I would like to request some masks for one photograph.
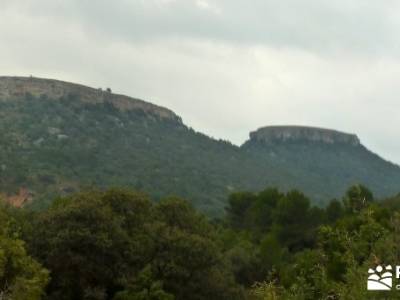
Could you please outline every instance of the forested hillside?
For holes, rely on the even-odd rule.
[[[207,211],[223,210],[223,198],[229,191],[241,185],[241,179],[255,167],[238,148],[226,142],[213,140],[185,126],[177,119],[168,119],[140,110],[119,111],[111,102],[97,103],[85,103],[79,100],[79,95],[69,95],[57,101],[45,97],[39,98],[28,95],[19,99],[0,102],[1,145],[0,152],[1,169],[0,190],[10,195],[17,193],[20,187],[28,187],[37,201],[34,205],[39,206],[56,195],[69,193],[84,188],[95,187],[128,186],[150,192],[156,199],[169,194],[183,195],[191,199],[196,206]]]
[[[383,159],[366,148],[356,140],[324,142],[306,139],[288,140],[271,140],[259,139],[255,136],[264,130],[260,129],[252,134],[252,138],[240,148],[248,153],[261,164],[269,164],[274,169],[289,170],[294,179],[291,185],[304,191],[318,200],[337,197],[344,193],[347,185],[362,183],[368,186],[380,197],[397,194],[400,188],[400,175],[398,166]],[[268,177],[267,172],[261,178]]]
[[[0,195],[17,206],[29,204],[37,208],[44,208],[55,196],[65,195],[87,188],[129,187],[148,192],[156,200],[168,195],[175,195],[187,198],[197,208],[210,215],[219,215],[223,213],[227,195],[238,190],[256,191],[268,186],[276,186],[286,191],[292,188],[299,188],[312,198],[315,203],[324,204],[332,198],[341,196],[349,185],[359,183],[367,184],[378,197],[396,194],[400,189],[400,168],[373,154],[362,145],[339,139],[333,143],[323,139],[300,138],[293,140],[263,140],[254,135],[241,148],[225,141],[213,139],[186,126],[179,117],[169,110],[140,100],[114,94],[109,90],[101,90],[53,80],[26,78],[0,77]]]

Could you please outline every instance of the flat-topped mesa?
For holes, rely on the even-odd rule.
[[[181,122],[181,118],[170,110],[141,100],[118,94],[114,94],[109,91],[105,91],[101,89],[95,89],[82,85],[56,80],[31,77],[12,77],[0,76],[0,100],[11,100],[23,97],[29,94],[35,97],[40,97],[45,96],[49,99],[53,99],[57,100],[72,95],[77,95],[82,102],[95,104],[98,103],[109,102],[122,111],[137,110],[141,110],[147,114],[151,114],[157,116],[162,119],[167,119]]]
[[[350,134],[328,129],[319,128],[302,126],[267,126],[250,133],[250,140],[255,141],[269,142],[284,141],[301,141],[320,142],[324,143],[329,144],[341,143],[350,144],[354,146],[360,145],[360,141],[356,134]]]

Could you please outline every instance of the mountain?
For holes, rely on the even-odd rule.
[[[283,170],[289,170],[294,179],[292,185],[304,191],[309,195],[323,202],[326,198],[338,197],[344,194],[345,190],[349,185],[361,183],[371,188],[378,197],[382,197],[398,193],[400,189],[400,167],[385,160],[373,153],[363,146],[356,135],[339,132],[334,130],[296,126],[272,126],[262,128],[250,134],[250,139],[240,148],[262,164],[270,163],[275,168]]]
[[[196,207],[211,215],[217,215],[223,212],[228,194],[238,190],[259,190],[269,186],[276,186],[282,189],[299,188],[321,205],[331,198],[340,196],[348,186],[355,183],[365,183],[379,196],[386,196],[400,192],[400,167],[384,160],[364,147],[356,136],[325,129],[292,126],[266,127],[251,133],[249,140],[239,147],[225,141],[213,139],[186,126],[180,117],[170,110],[141,100],[114,94],[109,90],[95,89],[80,85],[55,80],[18,77],[0,77],[0,195],[19,207],[33,200],[31,205],[38,208],[44,206],[57,195],[61,195],[92,187],[128,186],[146,191],[156,198],[172,195],[177,195],[188,198]]]
[[[214,140],[185,126],[180,118],[171,111],[140,100],[110,93],[110,92],[58,81],[33,78],[18,78],[2,77],[0,81],[0,190],[6,196],[20,203],[33,198],[35,207],[43,205],[56,195],[76,191],[83,187],[129,186],[144,190],[157,197],[173,194],[187,197],[200,209],[212,213],[223,210],[226,195],[241,183],[241,174],[251,173],[253,166],[239,148],[228,143]]]

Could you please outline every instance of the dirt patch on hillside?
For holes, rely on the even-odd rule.
[[[31,202],[33,198],[31,192],[26,188],[20,188],[19,193],[16,195],[10,195],[0,194],[0,198],[4,200],[6,203],[18,208],[22,207],[27,204]]]

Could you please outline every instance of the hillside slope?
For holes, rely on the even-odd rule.
[[[348,140],[336,140],[337,136],[310,127],[306,133],[295,128],[273,133],[264,129],[251,134],[251,138],[241,147],[212,139],[187,127],[177,115],[169,110],[144,101],[88,87],[54,80],[16,77],[0,77],[0,194],[20,205],[32,198],[35,207],[42,207],[55,196],[90,187],[129,186],[149,192],[157,198],[169,195],[178,195],[188,198],[195,206],[212,215],[220,214],[225,206],[226,196],[233,191],[245,189],[257,190],[270,186],[277,186],[283,189],[300,188],[316,201],[322,203],[333,197],[341,195],[347,186],[357,182],[366,183],[377,195],[384,196],[400,192],[400,168],[385,161],[364,148],[354,136]],[[338,132],[339,137],[345,136]]]
[[[56,195],[72,192],[84,187],[130,186],[147,191],[157,197],[173,194],[190,198],[197,207],[211,213],[222,210],[225,195],[241,182],[239,173],[251,168],[239,148],[225,142],[216,141],[185,126],[179,117],[170,111],[143,101],[81,86],[57,81],[32,78],[8,78],[0,78],[0,191],[9,196],[14,195],[22,188],[27,188],[40,204]]]
[[[290,170],[295,179],[292,185],[304,191],[315,199],[323,201],[328,198],[337,197],[343,194],[349,185],[361,183],[367,185],[379,198],[400,192],[400,168],[376,155],[363,146],[356,135],[339,132],[333,130],[296,126],[273,126],[260,129],[250,134],[250,138],[241,148],[262,164],[271,164],[275,169]]]

